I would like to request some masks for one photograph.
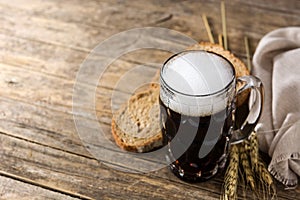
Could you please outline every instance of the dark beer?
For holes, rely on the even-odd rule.
[[[167,149],[166,158],[174,174],[185,180],[194,181],[200,181],[208,179],[217,173],[219,169],[224,167],[230,143],[238,143],[243,141],[253,130],[261,114],[263,98],[263,88],[260,80],[255,77],[249,76],[240,77],[236,80],[235,74],[234,68],[230,62],[223,57],[214,53],[199,50],[201,51],[187,51],[176,54],[167,60],[161,70],[160,83],[160,117],[164,143],[167,145]],[[253,105],[248,106],[249,99],[244,100],[242,93],[248,94],[251,89],[255,95],[255,100],[251,101]],[[242,82],[245,86],[236,92],[236,81]],[[236,98],[241,96],[241,100]]]
[[[223,168],[226,160],[226,154],[227,156],[230,135],[230,131],[232,124],[232,106],[230,105],[222,110],[212,114],[203,116],[188,116],[174,111],[167,107],[160,99],[161,116],[163,139],[165,144],[169,145],[167,154],[167,158],[173,161],[170,166],[175,175],[183,179],[190,181],[206,180],[216,174],[219,168]]]

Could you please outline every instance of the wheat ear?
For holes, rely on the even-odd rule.
[[[224,193],[221,198],[222,199],[226,200],[231,199],[229,200],[236,199],[237,197],[237,188],[238,180],[239,162],[239,152],[237,146],[238,145],[232,145],[230,153],[230,157],[229,164],[225,173],[224,188],[225,189]]]
[[[251,189],[254,191],[256,191],[256,187],[254,175],[250,164],[246,149],[244,143],[243,143],[239,145],[240,157],[240,162],[243,168],[243,170],[245,174],[246,179],[246,183],[250,185]]]
[[[246,141],[246,146],[248,146],[248,149],[247,150],[249,151],[250,157],[252,168],[253,168],[257,165],[258,161],[259,153],[259,148],[257,134],[254,132],[250,135],[249,140]]]
[[[258,180],[261,182],[262,188],[263,191],[266,192],[266,195],[272,198],[274,198],[276,195],[276,189],[274,181],[272,176],[267,169],[263,161],[259,158],[257,163],[255,167],[255,171],[257,175]]]
[[[276,189],[275,184],[272,177],[261,158],[259,156],[259,145],[257,135],[254,131],[250,136],[248,141],[247,142],[249,147],[249,151],[251,162],[252,168],[254,172],[256,175],[257,181],[259,181],[261,185],[261,190],[262,190],[264,194],[263,196],[268,196],[272,198],[276,196]]]

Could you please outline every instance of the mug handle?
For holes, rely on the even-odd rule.
[[[239,83],[239,82],[243,84],[243,85],[237,92],[237,96],[241,95],[244,91],[249,90],[250,90],[249,103],[248,101],[249,107],[249,112],[247,117],[240,127],[235,129],[233,129],[231,141],[231,144],[236,144],[241,142],[248,138],[250,134],[251,134],[260,118],[262,112],[264,99],[264,88],[262,83],[260,79],[254,76],[248,75],[250,76],[245,76],[237,78],[237,82]],[[234,118],[238,117],[237,116],[236,117],[234,113]]]

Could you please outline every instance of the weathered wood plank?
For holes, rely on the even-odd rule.
[[[119,195],[120,199],[126,196],[132,197],[134,199],[148,197],[154,199],[159,198],[166,199],[171,196],[181,198],[186,196],[194,200],[197,196],[204,195],[217,198],[219,196],[212,190],[208,190],[203,188],[195,191],[195,186],[178,182],[171,182],[167,180],[134,174],[128,173],[128,174],[112,170],[99,163],[95,160],[85,158],[28,142],[18,139],[0,134],[0,139],[2,144],[1,155],[1,161],[0,166],[10,173],[20,176],[28,177],[39,184],[54,188],[60,188],[70,192],[81,194],[98,199],[111,195],[115,196]]]
[[[73,93],[74,81],[55,76],[49,75],[42,72],[35,71],[24,68],[21,66],[13,66],[4,64],[0,64],[1,71],[0,78],[0,85],[3,89],[0,93],[4,96],[8,96],[25,101],[33,103],[37,105],[46,106],[66,112],[71,112],[72,105],[75,106],[84,106],[86,105],[73,105],[72,98]],[[109,98],[112,92],[112,89],[118,89],[122,91],[122,87],[115,88],[115,86],[123,74],[137,65],[134,65],[119,61],[118,64],[108,68],[102,76],[99,89],[96,94],[99,99],[99,102],[106,102],[109,100],[103,100]],[[143,70],[135,71],[133,75],[136,75],[136,81],[142,81],[145,79],[151,80],[153,76],[156,72],[156,68],[149,68],[145,67]],[[92,86],[84,83],[79,83],[80,89],[94,96],[95,94],[96,85]],[[87,75],[83,75],[87,78],[84,80],[88,83],[89,79],[89,75],[93,73],[89,71]],[[96,65],[99,60],[95,60],[94,62]],[[84,103],[84,97],[81,102]]]
[[[10,65],[23,68],[35,72],[40,72],[46,75],[54,76],[62,79],[75,80],[76,74],[82,65],[82,64],[93,69],[98,69],[98,71],[86,71],[89,73],[84,76],[88,77],[96,73],[100,77],[102,68],[95,66],[104,63],[110,59],[107,55],[110,53],[105,53],[106,56],[101,56],[101,52],[97,52],[90,54],[87,61],[88,52],[84,52],[66,47],[58,46],[51,44],[44,43],[36,41],[32,41],[0,34],[0,54],[1,62]],[[139,50],[124,54],[120,57],[112,58],[113,63],[102,69],[107,73],[110,73],[110,78],[106,75],[102,81],[100,86],[111,87],[114,85],[109,82],[123,75],[131,69],[141,66],[156,68],[160,67],[163,63],[172,53],[157,49],[141,49]],[[174,51],[178,51],[178,49],[184,50],[188,45],[172,43],[167,40],[158,40],[154,38],[151,40],[150,38],[148,43],[156,43],[156,46],[160,45],[166,49],[174,49]],[[117,43],[115,46],[111,45],[110,48],[105,51],[112,51],[120,48]],[[86,78],[85,83],[89,84],[89,78]]]
[[[7,21],[14,24],[12,25],[5,25],[4,23],[5,30],[10,32],[9,27],[19,30],[20,31],[15,31],[15,35],[36,40],[58,42],[66,45],[67,46],[77,46],[86,48],[90,48],[96,45],[96,43],[105,39],[113,34],[128,28],[141,27],[135,23],[138,21],[146,26],[156,21],[166,17],[164,12],[157,12],[153,15],[151,10],[137,10],[130,7],[126,7],[122,4],[114,3],[97,2],[93,1],[85,4],[83,10],[83,6],[78,2],[71,3],[51,2],[44,4],[38,1],[33,1],[29,3],[25,1],[20,1],[16,7],[14,4],[9,5],[3,2],[4,6],[1,12],[5,18],[10,19],[17,17],[19,21]],[[125,15],[127,23],[119,23],[118,28],[113,24],[111,24],[112,20],[116,22],[124,18]],[[29,5],[35,5],[33,10]],[[21,33],[25,28],[28,31]],[[65,9],[59,9],[60,6]],[[23,18],[27,15],[27,19]],[[96,15],[91,15],[92,12]],[[70,37],[71,34],[75,37]],[[43,32],[43,34],[38,33]]]
[[[49,190],[33,185],[17,180],[3,176],[0,176],[0,199],[11,199],[26,200],[30,200],[34,199],[39,200],[46,200],[50,199],[63,200],[72,200],[79,199],[81,198],[72,197],[69,195],[64,194],[57,192]],[[1,171],[0,174],[2,174]]]
[[[185,183],[179,180],[166,168],[152,173],[143,175],[139,174],[126,173],[110,169],[104,165],[94,160],[36,144],[12,137],[6,135],[0,134],[0,139],[2,146],[0,167],[9,173],[30,179],[38,185],[60,191],[61,190],[66,191],[71,194],[83,195],[89,197],[97,199],[108,197],[112,197],[118,199],[122,199],[126,196],[135,199],[155,199],[159,198],[161,199],[178,198],[199,199],[204,198],[219,199],[222,182],[222,176],[219,176],[207,182],[194,184]],[[278,199],[297,199],[299,196],[299,190],[291,191],[284,191],[281,189],[278,193]],[[247,197],[252,199],[252,193],[248,192]]]
[[[92,48],[99,42],[115,33],[135,27],[148,26],[154,23],[160,26],[169,28],[183,32],[196,39],[201,40],[208,40],[201,19],[201,14],[209,11],[209,16],[213,25],[213,30],[219,34],[221,30],[219,1],[185,1],[179,3],[151,1],[141,4],[137,1],[123,2],[118,4],[114,3],[92,1],[84,5],[84,10],[81,4],[76,1],[70,2],[61,2],[51,1],[44,4],[36,0],[32,0],[31,4],[20,1],[15,7],[13,3],[2,2],[3,24],[4,30],[19,37],[31,38],[31,39],[51,42],[55,42],[69,46],[75,46],[87,48]],[[295,26],[299,25],[299,2],[295,0],[284,3],[276,0],[272,5],[262,1],[258,1],[254,3],[247,3],[238,0],[227,2],[227,15],[229,36],[232,50],[238,53],[243,52],[242,42],[242,36],[246,34],[254,39],[252,47],[255,47],[258,40],[266,33],[276,28],[284,26]],[[17,21],[13,21],[13,15],[19,15]],[[61,9],[54,7],[58,4],[65,9]],[[164,21],[165,15],[172,15]],[[28,31],[19,32],[25,29]],[[41,32],[45,34],[38,34]]]
[[[108,115],[106,114],[112,112],[111,103],[112,94],[114,95],[113,106],[115,110],[118,105],[125,102],[130,96],[129,91],[134,91],[135,87],[142,86],[143,81],[144,83],[150,82],[157,69],[153,68],[142,68],[130,75],[127,75],[127,80],[130,79],[131,84],[125,85],[121,82],[117,84],[123,72],[130,69],[131,65],[121,64],[118,71],[116,68],[112,67],[113,72],[104,73],[100,88],[99,86],[95,94],[95,88],[86,84],[79,84],[80,90],[84,91],[85,94],[90,94],[91,99],[96,94],[96,108],[85,105],[85,96],[80,97],[79,102],[73,102],[72,99],[74,82],[58,77],[52,76],[39,72],[32,71],[19,67],[12,66],[4,64],[0,64],[1,73],[0,76],[0,85],[2,89],[0,93],[2,97],[9,97],[16,100],[29,103],[35,105],[41,106],[40,110],[27,109],[29,115],[17,115],[19,109],[25,111],[23,107],[18,108],[4,109],[8,107],[3,107],[2,117],[8,119],[15,119],[21,116],[20,120],[25,124],[31,123],[36,124],[34,117],[36,112],[37,118],[41,115],[49,116],[48,120],[40,123],[42,128],[43,124],[52,123],[51,125],[54,129],[51,131],[60,132],[62,131],[61,125],[55,126],[55,123],[59,124],[60,119],[50,115],[48,112],[41,109],[48,108],[62,112],[72,114],[72,106],[77,107],[81,107],[92,110],[96,109],[98,112],[100,120],[105,123],[110,123],[109,118],[102,118]],[[131,80],[132,77],[137,77],[133,80]],[[129,66],[126,70],[125,66]],[[81,115],[85,113],[77,113]],[[107,117],[111,118],[111,115]],[[113,93],[114,90],[116,94]]]

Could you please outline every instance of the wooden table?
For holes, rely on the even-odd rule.
[[[204,183],[191,184],[180,181],[165,167],[150,173],[128,173],[111,168],[116,164],[98,161],[88,150],[89,145],[81,140],[75,126],[73,115],[88,121],[94,120],[83,111],[91,109],[85,105],[74,105],[72,99],[74,84],[86,91],[95,91],[87,73],[85,81],[76,81],[76,75],[85,59],[98,44],[116,34],[133,28],[154,27],[162,27],[178,31],[198,41],[209,41],[201,16],[205,12],[216,39],[221,30],[220,0],[180,1],[162,0],[140,1],[105,0],[101,1],[91,0],[84,1],[76,0],[61,1],[57,0],[0,0],[0,54],[1,58],[0,69],[0,199],[219,199],[223,180],[222,174]],[[248,36],[252,55],[262,35],[279,27],[300,26],[300,0],[274,1],[257,0],[253,1],[232,0],[226,2],[226,13],[229,47],[232,52],[245,61],[244,36]],[[115,86],[123,75],[138,65],[144,64],[149,71],[145,71],[141,77],[151,77],[163,61],[172,54],[163,51],[141,49],[121,56],[118,60],[112,63],[102,75],[95,93],[97,119],[110,140],[110,122],[113,110],[109,105]],[[284,190],[283,186],[278,183],[278,199],[300,199],[300,186],[293,190]],[[82,113],[74,113],[74,107],[82,109]],[[253,199],[252,193],[247,191],[247,199]],[[161,40],[162,44],[173,43],[167,39]],[[117,106],[126,98],[115,101]],[[120,94],[127,94],[126,91],[119,90]],[[104,55],[98,55],[101,60]],[[94,64],[100,61],[95,59]]]

